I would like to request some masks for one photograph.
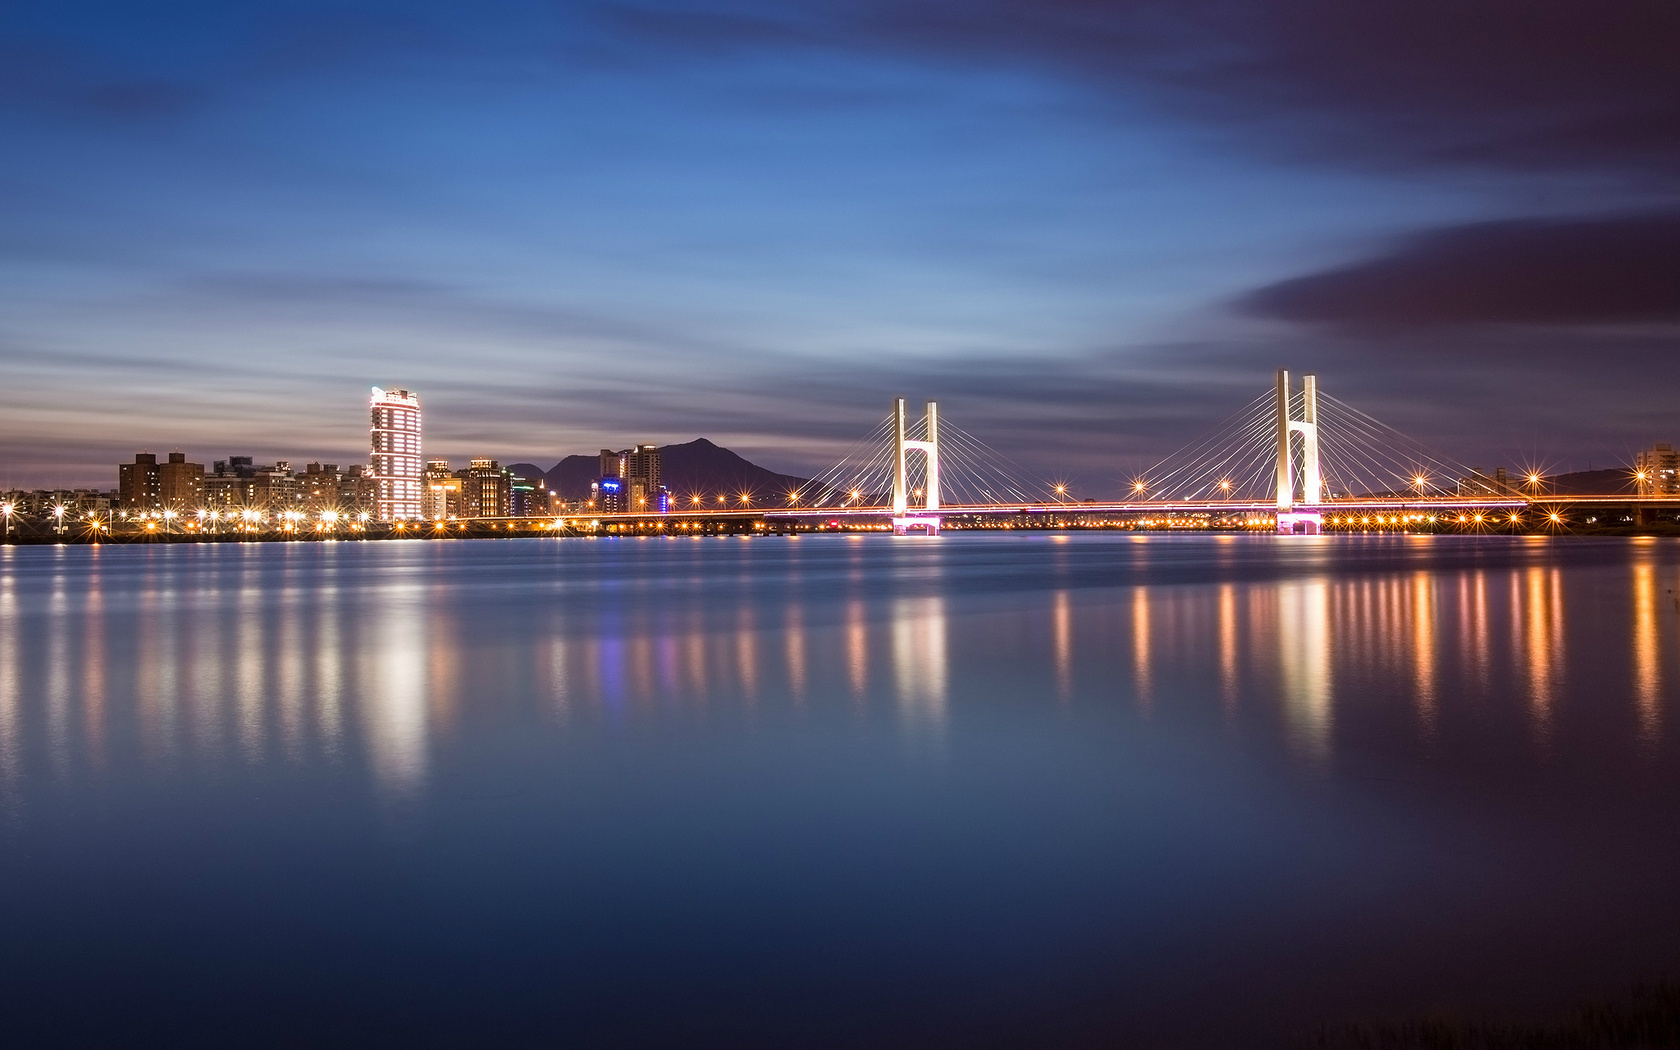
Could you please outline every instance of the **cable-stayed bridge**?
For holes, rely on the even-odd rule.
[[[1017,463],[940,415],[937,402],[928,402],[919,418],[909,414],[905,398],[895,398],[890,413],[828,469],[795,491],[747,499],[736,507],[699,507],[660,514],[581,515],[595,521],[762,519],[795,522],[825,519],[890,523],[894,532],[935,534],[951,518],[1104,516],[1162,523],[1196,521],[1311,535],[1326,529],[1419,521],[1476,524],[1512,521],[1536,506],[1552,522],[1564,522],[1560,507],[1600,504],[1632,507],[1636,520],[1645,505],[1680,505],[1680,500],[1547,495],[1537,474],[1513,483],[1487,477],[1320,390],[1315,374],[1294,385],[1287,371],[1279,370],[1274,385],[1213,429],[1125,482],[1118,500],[1072,500],[1063,484],[1028,478]]]
[[[1193,514],[1253,524],[1262,516],[1282,533],[1316,534],[1339,515],[1493,514],[1524,508],[1532,501],[1523,494],[1480,483],[1480,475],[1347,404],[1319,393],[1316,377],[1308,374],[1295,390],[1286,371],[1278,371],[1276,385],[1208,433],[1130,479],[1124,497],[1109,501],[1069,501],[1064,485],[1024,480],[1018,466],[976,437],[940,419],[937,403],[928,403],[920,419],[909,418],[904,398],[895,399],[892,412],[834,466],[788,497],[778,514],[802,517],[832,515],[889,517],[895,532],[937,532],[944,517],[977,515],[1082,513],[1165,518]]]

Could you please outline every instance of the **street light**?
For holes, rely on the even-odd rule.
[[[0,503],[0,516],[3,516],[5,521],[5,536],[9,539],[12,516],[15,508],[14,504],[10,502]]]
[[[62,504],[54,505],[52,512],[56,520],[54,530],[56,534],[62,535],[63,531],[63,517],[66,508]]]

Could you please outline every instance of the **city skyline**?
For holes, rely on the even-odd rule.
[[[1377,3],[1334,17],[1314,4],[1280,4],[1264,20],[1215,5],[904,5],[587,3],[551,9],[370,4],[328,19],[286,5],[10,8],[0,18],[10,69],[0,89],[0,126],[17,146],[4,163],[1,322],[0,485],[103,483],[109,463],[140,448],[283,450],[294,459],[350,460],[364,437],[342,409],[373,379],[428,392],[435,450],[540,462],[624,431],[662,444],[704,435],[775,469],[808,476],[832,461],[887,392],[942,401],[1037,472],[1053,462],[1100,490],[1234,411],[1281,361],[1333,373],[1351,401],[1466,461],[1606,466],[1672,434],[1680,233],[1669,97],[1678,76],[1673,8],[1527,4],[1519,21],[1492,7]]]

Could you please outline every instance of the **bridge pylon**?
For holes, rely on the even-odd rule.
[[[926,440],[910,440],[906,434],[906,400],[901,397],[894,400],[895,464],[892,498],[892,522],[894,535],[904,535],[917,531],[936,536],[940,529],[940,475],[937,402],[927,402],[925,408]],[[908,484],[907,454],[918,451],[926,456],[926,484],[923,508],[911,508]]]
[[[1287,370],[1279,369],[1276,376],[1277,512],[1277,531],[1281,534],[1319,534],[1322,530],[1322,515],[1318,509],[1322,499],[1322,481],[1319,446],[1316,375],[1303,375],[1303,400],[1302,419],[1292,419],[1290,380]],[[1296,502],[1292,439],[1293,432],[1303,436],[1303,482],[1300,502]]]

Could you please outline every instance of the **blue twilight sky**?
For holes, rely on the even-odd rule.
[[[566,453],[706,435],[778,470],[815,472],[875,425],[893,394],[939,399],[947,418],[1015,457],[1027,474],[1071,476],[1081,494],[1110,495],[1130,472],[1225,418],[1265,388],[1275,367],[1319,371],[1324,388],[1466,461],[1608,466],[1648,440],[1680,437],[1680,7],[1668,3],[1115,2],[950,0],[646,3],[57,3],[0,5],[0,484],[114,484],[114,463],[140,450],[356,462],[364,457],[368,386],[416,388],[426,401],[428,454],[551,463]]]

